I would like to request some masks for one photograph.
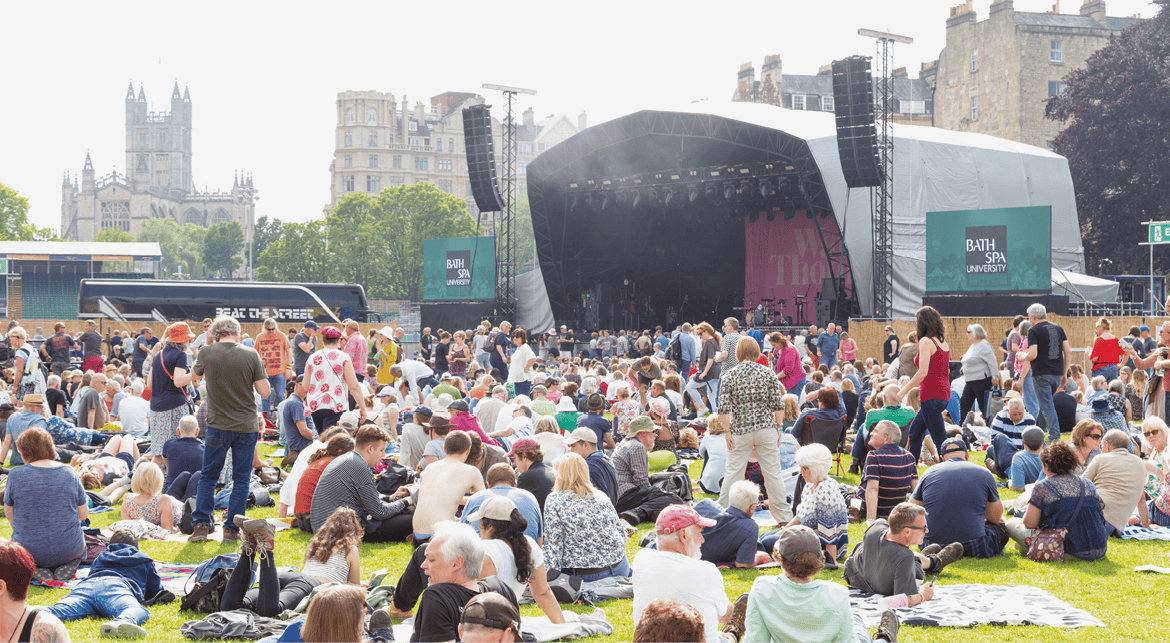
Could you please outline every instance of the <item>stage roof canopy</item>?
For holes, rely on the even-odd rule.
[[[1084,260],[1073,187],[1066,159],[1047,150],[987,135],[947,131],[938,128],[891,124],[894,147],[894,309],[896,317],[911,317],[920,304],[925,284],[925,212],[1036,206],[1052,206],[1052,260],[1057,268],[1084,273]],[[534,195],[534,184],[563,179],[565,171],[585,167],[618,176],[631,169],[618,162],[613,168],[598,167],[597,156],[617,146],[642,146],[641,161],[654,151],[654,136],[684,137],[689,150],[729,128],[758,132],[756,149],[768,148],[772,137],[780,145],[807,147],[844,238],[863,315],[873,313],[871,189],[850,189],[846,186],[838,154],[834,114],[827,112],[797,111],[764,104],[729,102],[702,102],[684,106],[637,112],[587,129],[537,158],[528,168],[530,197]],[[560,258],[544,256],[540,255],[546,282],[552,278],[550,269]],[[537,214],[541,188],[538,184],[533,201],[534,224],[539,228],[546,222]],[[675,168],[676,159],[662,158],[658,168],[638,167],[637,172]],[[689,121],[687,132],[670,123]],[[734,153],[721,163],[739,163]],[[557,229],[545,227],[544,234],[557,235]],[[563,198],[563,190],[543,197]],[[539,251],[543,231],[536,229]],[[595,178],[576,175],[568,178]]]
[[[162,257],[158,242],[86,242],[64,241],[0,241],[0,259],[36,260],[49,261],[161,261]]]

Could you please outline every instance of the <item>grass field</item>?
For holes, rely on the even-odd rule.
[[[1170,622],[1158,588],[1165,588],[1165,576],[1133,573],[1134,566],[1148,564],[1166,566],[1170,543],[1158,541],[1122,541],[1110,538],[1107,558],[1091,563],[1075,561],[1052,564],[1035,563],[1020,556],[1009,542],[1007,555],[988,560],[963,559],[949,566],[938,579],[940,584],[978,583],[1000,585],[1030,585],[1046,589],[1074,606],[1085,609],[1103,621],[1109,627],[1070,629],[1028,626],[984,626],[969,628],[904,627],[898,637],[903,641],[1170,641]],[[211,542],[197,543],[144,542],[141,549],[158,561],[196,563],[217,554],[237,551],[236,547]],[[183,641],[179,625],[203,615],[180,611],[178,600],[171,604],[151,607],[152,618],[144,625],[152,641]],[[384,567],[395,575],[404,568],[412,550],[408,544],[364,545],[361,550],[363,578]],[[310,536],[294,529],[278,533],[276,540],[277,565],[299,566]],[[600,604],[617,631],[605,640],[630,641],[633,633],[630,601],[608,601]],[[779,574],[779,569],[723,571],[729,600],[750,589],[753,579],[762,574]],[[91,618],[66,624],[74,641],[98,640],[101,619]],[[30,603],[49,606],[67,592],[35,587],[30,590]],[[117,520],[117,511],[94,515],[91,522],[101,528]],[[628,551],[631,562],[637,551],[639,537],[653,526],[649,523],[639,526],[639,534],[629,540]],[[276,517],[276,508],[252,510],[251,517]],[[863,525],[850,525],[851,544],[857,542],[863,533]],[[822,573],[820,577],[842,582],[840,570]],[[0,517],[0,535],[10,537],[12,528]],[[522,607],[522,615],[539,615],[539,610],[533,605]],[[841,482],[857,485],[857,476],[846,476]],[[697,480],[700,462],[691,467],[692,478]],[[1000,491],[1004,500],[1016,497],[1016,492]],[[574,607],[575,612],[588,612],[586,607]]]

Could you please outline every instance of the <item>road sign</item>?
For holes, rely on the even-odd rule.
[[[1170,243],[1170,223],[1164,222],[1151,222],[1149,225],[1149,244],[1163,244]]]

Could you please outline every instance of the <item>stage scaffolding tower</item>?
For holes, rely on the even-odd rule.
[[[888,319],[893,318],[893,239],[894,235],[893,214],[893,178],[892,165],[893,143],[890,120],[894,101],[892,66],[893,46],[896,41],[911,45],[913,38],[865,29],[859,29],[859,35],[875,38],[877,51],[874,60],[874,73],[877,126],[877,143],[881,181],[876,188],[871,188],[873,207],[872,221],[874,242],[873,263],[874,285],[874,308],[873,317]]]
[[[506,116],[503,123],[503,185],[505,189],[505,208],[495,223],[494,231],[497,241],[497,296],[496,313],[500,318],[516,323],[517,307],[516,278],[516,258],[518,254],[516,232],[514,222],[514,205],[517,196],[516,177],[517,154],[516,127],[513,116],[513,105],[516,94],[536,95],[536,91],[527,89],[484,83],[483,88],[501,91],[507,99]]]

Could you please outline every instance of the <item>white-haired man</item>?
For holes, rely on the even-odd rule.
[[[1019,354],[1020,359],[1028,362],[1036,393],[1037,400],[1051,440],[1060,440],[1060,425],[1053,400],[1055,393],[1065,385],[1065,370],[1072,361],[1070,343],[1062,327],[1046,320],[1046,308],[1037,302],[1027,308],[1028,320],[1032,325],[1028,332],[1028,348]]]
[[[758,551],[759,526],[752,517],[759,500],[760,489],[754,482],[742,480],[732,485],[729,495],[729,507],[725,510],[716,502],[710,499],[702,500],[694,506],[695,510],[705,518],[712,520],[715,524],[702,530],[704,540],[701,549],[701,559],[717,564],[729,564],[733,567],[749,568],[770,562],[771,558],[767,553]]]
[[[142,397],[144,390],[144,383],[141,378],[131,383],[129,395],[121,399],[119,403],[118,417],[122,425],[123,431],[139,437],[149,434],[149,421],[150,407],[149,402]]]
[[[634,591],[632,621],[638,622],[647,604],[656,598],[670,598],[695,608],[703,617],[706,643],[735,643],[743,633],[743,619],[747,605],[747,593],[740,596],[732,610],[726,595],[723,579],[717,567],[713,563],[700,559],[704,540],[703,529],[716,525],[715,521],[705,518],[688,505],[676,504],[663,508],[656,521],[657,549],[644,548],[635,555],[633,581]],[[719,624],[724,624],[722,633]]]
[[[1007,478],[1015,454],[1023,448],[1023,434],[1026,429],[1036,425],[1035,418],[1027,412],[1023,399],[1017,396],[1009,399],[1004,409],[997,413],[990,423],[991,441],[985,456],[985,466],[1001,478]]]

